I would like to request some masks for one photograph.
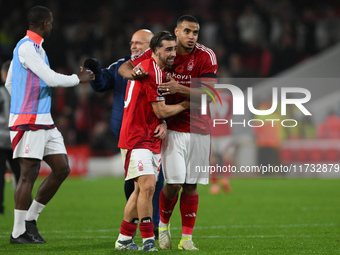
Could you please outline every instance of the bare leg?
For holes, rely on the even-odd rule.
[[[183,193],[187,195],[194,195],[198,194],[197,188],[197,184],[183,184]]]
[[[42,182],[38,190],[35,200],[40,203],[46,205],[56,193],[60,186],[70,173],[70,167],[69,169],[68,159],[66,154],[56,154],[54,155],[49,155],[44,157],[44,161],[51,167],[52,171],[48,177]]]
[[[124,212],[124,220],[128,222],[131,222],[134,218],[138,218],[137,207],[137,200],[139,192],[139,188],[137,182],[135,182],[134,185],[135,186],[134,190],[130,196],[125,207]]]
[[[138,177],[139,193],[137,201],[138,214],[140,220],[141,219],[145,217],[152,217],[152,200],[155,189],[156,180],[154,175],[145,175]]]
[[[40,159],[19,158],[19,160],[21,172],[20,176],[19,181],[16,188],[14,197],[15,201],[15,209],[20,210],[27,210],[27,207],[28,209],[30,203],[31,195],[35,180],[36,180],[39,172],[40,166]]]
[[[175,198],[176,197],[177,197],[179,192],[182,187],[182,184],[166,184],[163,188],[163,194],[164,194],[166,198],[171,199]]]

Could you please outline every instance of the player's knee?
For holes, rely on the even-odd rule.
[[[68,165],[64,165],[66,166],[60,167],[56,172],[55,170],[55,175],[57,179],[61,180],[65,180],[69,174],[70,173],[70,169]]]
[[[149,183],[144,185],[142,186],[144,187],[140,187],[140,193],[144,194],[145,196],[150,197],[152,198],[155,190],[155,185],[151,184],[153,183]]]
[[[182,184],[169,184],[168,187],[168,191],[173,194],[178,194],[178,193],[182,187]]]
[[[26,165],[21,167],[21,172],[20,176],[21,182],[27,182],[34,183],[34,182],[38,176],[39,172],[39,169],[40,165]]]
[[[25,174],[21,174],[20,179],[22,183],[29,183],[33,184],[35,181],[38,175],[39,171],[32,171],[29,173]]]
[[[184,184],[183,187],[183,191],[185,194],[192,195],[197,193],[197,184]]]

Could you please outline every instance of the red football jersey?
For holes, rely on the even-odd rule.
[[[213,122],[211,122],[212,126],[212,131],[211,135],[214,137],[231,135],[232,131],[230,124],[230,121],[232,113],[232,108],[233,98],[231,94],[231,93],[224,92],[220,90],[217,91],[221,99],[222,105],[220,104],[219,100],[216,100],[216,106],[213,101],[210,105],[211,119],[221,119],[226,120],[229,122],[225,124],[218,124],[213,127]]]
[[[150,58],[140,63],[148,74],[146,77],[136,80],[130,80],[127,85],[124,106],[124,114],[118,147],[124,149],[148,149],[156,153],[161,153],[161,140],[157,138],[154,138],[154,130],[161,121],[156,116],[152,107],[151,102],[158,101],[164,101],[164,98],[157,91],[158,85],[164,82],[165,78],[165,72],[160,69],[153,58]]]
[[[170,68],[166,68],[165,71],[171,75],[179,84],[189,87],[197,87],[196,85],[191,83],[191,78],[198,78],[205,77],[204,80],[211,80],[212,75],[217,75],[218,66],[215,53],[210,49],[198,43],[197,42],[194,49],[190,54],[182,55],[177,54],[173,66]],[[200,109],[192,109],[190,110],[184,111],[179,114],[169,118],[167,120],[168,129],[183,132],[189,132],[205,134],[211,133],[210,123],[210,119],[209,115],[201,115]],[[176,104],[181,102],[187,98],[179,94],[166,96],[166,104]],[[141,61],[150,57],[152,53],[150,49],[145,51],[142,55],[136,57],[131,61],[136,67]],[[217,79],[213,78],[214,82]]]

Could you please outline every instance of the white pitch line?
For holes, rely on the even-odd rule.
[[[339,225],[340,224],[332,223],[326,223],[324,224],[290,224],[284,225],[286,224],[276,225],[234,225],[226,226],[228,225],[215,226],[211,226],[207,227],[203,226],[195,226],[195,229],[221,229],[240,228],[248,228],[246,229],[255,228],[291,228],[310,227],[326,227]],[[176,227],[171,227],[171,229],[176,229]]]
[[[207,229],[205,230],[214,229],[225,229],[238,228],[242,229],[263,228],[290,228],[313,227],[324,227],[337,226],[340,224],[334,223],[328,223],[320,224],[317,223],[313,224],[290,224],[284,225],[286,224],[276,225],[230,225],[208,226],[209,227],[201,226],[195,226],[195,229]],[[117,233],[119,232],[120,228],[114,228],[110,229],[103,229],[81,230],[68,230],[66,231],[62,230],[40,231],[41,234],[52,233],[58,234],[75,233],[97,233],[101,232],[104,233],[108,232]],[[245,236],[213,236],[217,238],[248,238]],[[8,237],[12,232],[1,232],[0,237]],[[180,230],[182,227],[171,227],[172,230]],[[210,238],[212,237],[206,236],[200,236],[199,238]],[[269,236],[272,237],[288,237],[283,235],[277,236]],[[251,236],[253,238],[257,238],[262,236]],[[299,236],[302,237],[311,237],[309,236]],[[102,238],[107,238],[106,236]]]
[[[234,236],[206,236],[202,236],[199,235],[195,236],[195,239],[254,239],[261,238],[259,239],[279,238],[286,238],[284,239],[293,238],[312,238],[313,236],[300,235],[296,235],[292,236],[292,235],[288,236],[280,235],[254,235],[240,236],[242,235]],[[114,236],[110,236],[112,235],[106,236],[80,236],[65,235],[61,236],[54,236],[53,239],[93,239],[110,239],[114,240],[117,238]],[[179,239],[182,237],[180,236],[172,236],[173,239]],[[0,238],[4,237],[8,237],[8,235],[0,235]]]

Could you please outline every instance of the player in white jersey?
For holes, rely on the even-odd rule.
[[[44,238],[39,234],[36,224],[39,215],[46,205],[50,201],[70,172],[66,150],[62,136],[55,126],[50,113],[51,103],[51,87],[70,87],[75,86],[82,82],[88,82],[94,79],[93,71],[85,70],[81,66],[77,75],[64,75],[57,73],[50,69],[48,59],[42,45],[43,40],[49,36],[52,30],[53,16],[47,7],[37,6],[31,9],[28,14],[29,28],[25,37],[19,41],[14,51],[12,61],[5,85],[11,95],[11,104],[9,124],[14,157],[19,159],[21,174],[15,193],[14,227],[10,239],[10,243],[26,244],[45,243]],[[34,200],[28,210],[32,189],[39,172],[41,160],[45,161],[51,168],[52,172],[41,184]]]

